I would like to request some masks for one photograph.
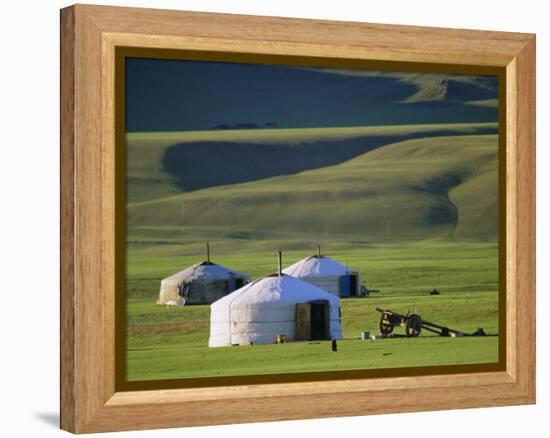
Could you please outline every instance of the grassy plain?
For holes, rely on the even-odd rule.
[[[470,124],[351,128],[295,129],[128,134],[128,184],[132,187],[127,208],[127,347],[128,379],[135,380],[368,368],[380,368],[494,362],[498,359],[498,337],[443,339],[425,334],[421,338],[362,342],[359,338],[363,329],[378,334],[377,306],[420,313],[425,319],[470,333],[482,326],[488,333],[498,333],[497,159],[497,136],[484,130],[497,128],[495,124]],[[276,250],[283,249],[285,266],[312,254],[317,244],[321,244],[323,253],[361,272],[363,283],[370,289],[380,290],[366,299],[342,299],[344,338],[335,354],[326,342],[208,349],[209,306],[170,308],[154,307],[161,279],[205,258],[204,243],[210,240],[213,261],[258,278],[276,270]],[[216,185],[185,192],[164,166],[163,157],[175,143],[191,146],[202,141],[265,145],[286,143],[291,149],[334,140],[353,142],[369,141],[386,137],[388,143],[338,164],[236,184]],[[440,289],[442,296],[426,296],[427,290]],[[215,163],[218,173],[229,163]],[[239,154],[228,165],[239,166]]]
[[[155,308],[147,297],[132,298],[128,303],[128,380],[146,380],[291,372],[411,367],[435,365],[489,363],[498,361],[498,336],[481,337],[443,338],[425,333],[419,338],[364,341],[360,339],[361,331],[368,330],[375,334],[379,334],[377,306],[403,312],[417,310],[424,318],[470,333],[481,327],[491,334],[498,334],[497,295],[493,292],[474,291],[462,293],[445,293],[441,296],[376,296],[369,298],[351,298],[342,300],[343,327],[344,339],[338,343],[338,353],[331,352],[330,342],[304,342],[281,345],[266,345],[212,348],[207,347],[209,331],[209,306],[192,306],[181,308]],[[396,333],[403,333],[403,328],[396,328]]]
[[[155,247],[133,249],[128,279],[127,321],[128,375],[129,380],[139,380],[326,370],[399,367],[494,362],[498,360],[498,337],[474,338],[439,338],[426,333],[419,339],[399,339],[369,342],[358,340],[362,331],[368,330],[377,335],[379,313],[374,309],[378,306],[401,312],[419,312],[425,319],[469,333],[480,327],[493,334],[498,334],[497,245],[492,243],[432,241],[402,243],[374,244],[347,250],[335,243],[326,245],[327,253],[359,270],[369,288],[379,290],[367,298],[342,299],[343,334],[346,339],[339,343],[339,352],[332,353],[328,342],[244,347],[208,348],[210,306],[191,306],[180,308],[154,307],[158,291],[158,279],[201,258],[200,244],[195,255],[177,256],[178,252],[194,252],[183,245],[159,245]],[[276,263],[271,252],[250,252],[240,241],[219,243],[215,260],[238,270],[244,270],[256,277],[272,272]],[[310,253],[301,249],[286,252],[285,264],[289,264]],[[426,292],[436,287],[441,291],[441,296],[426,296]]]

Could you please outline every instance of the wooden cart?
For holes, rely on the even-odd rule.
[[[380,325],[380,331],[382,336],[389,336],[393,333],[395,326],[400,326],[405,328],[406,337],[418,337],[423,329],[441,336],[450,336],[454,337],[461,336],[465,336],[465,334],[459,331],[451,329],[447,327],[432,323],[423,319],[419,314],[414,313],[412,314],[408,313],[405,315],[389,310],[385,310],[377,307],[376,310],[381,313]],[[473,335],[482,335],[479,331]]]

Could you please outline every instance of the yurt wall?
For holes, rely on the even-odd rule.
[[[323,290],[332,294],[336,296],[340,296],[341,284],[340,277],[334,276],[312,276],[310,277],[300,277],[301,279],[318,287]]]
[[[341,339],[340,302],[338,297],[328,293],[309,283],[287,275],[271,275],[253,282],[217,301],[211,305],[211,320],[209,346],[213,347],[233,345],[267,344],[274,343],[278,335],[285,335],[288,341],[296,340],[297,310],[297,304],[318,303],[322,302],[326,303],[326,334],[333,339]]]
[[[246,284],[250,281],[250,277],[246,274],[231,270],[223,266],[206,261],[189,267],[173,275],[162,280],[157,305],[210,304]]]
[[[183,294],[187,304],[210,304],[226,295],[232,291],[229,287],[229,280],[216,280],[206,282],[198,281],[194,281],[187,285],[182,285]],[[187,295],[185,295],[185,288],[188,287]]]

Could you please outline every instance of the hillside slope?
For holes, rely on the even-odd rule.
[[[498,79],[493,76],[475,76],[451,74],[412,72],[384,71],[358,70],[320,69],[319,71],[347,76],[375,78],[391,78],[401,83],[414,87],[416,92],[403,100],[404,103],[438,101],[458,102],[462,103],[496,98],[496,92],[498,85]]]
[[[284,128],[442,123],[496,122],[498,110],[494,105],[469,105],[468,101],[485,101],[498,98],[498,85],[496,77],[485,77],[461,75],[351,70],[310,69],[270,65],[260,65],[236,63],[200,62],[130,58],[126,63],[126,132],[189,131],[219,129],[232,129],[236,127],[259,128],[273,127]]]
[[[281,129],[154,133],[131,133],[127,135],[127,197],[129,203],[151,200],[188,191],[217,186],[251,181],[339,164],[381,146],[408,139],[437,136],[496,133],[498,125],[491,123],[472,124],[411,125],[376,127]]]
[[[361,234],[366,240],[421,239],[433,237],[449,237],[495,239],[497,235],[497,191],[495,187],[497,176],[497,135],[472,135],[463,136],[423,138],[395,143],[364,154],[339,165],[246,183],[215,187],[168,197],[163,199],[128,205],[128,226],[196,226],[230,230],[234,232],[250,230],[289,233]]]

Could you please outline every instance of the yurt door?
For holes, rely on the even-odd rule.
[[[296,306],[296,340],[311,340],[311,305],[308,303],[297,303]]]
[[[340,277],[340,296],[343,297],[349,297],[350,295],[350,276],[348,275],[344,275]]]
[[[245,285],[245,282],[243,278],[235,278],[235,290],[239,289]]]
[[[230,293],[244,286],[244,280],[241,278],[234,277],[230,277],[228,280],[228,292]]]
[[[328,329],[328,304],[325,302],[315,302],[311,304],[311,340],[318,340],[327,339]]]
[[[350,296],[357,296],[359,295],[358,290],[359,292],[358,275],[356,274],[350,274],[349,293]]]
[[[300,303],[296,305],[296,340],[317,340],[328,339],[329,309],[327,301],[316,301],[318,302],[306,303]]]
[[[342,297],[359,296],[359,279],[357,273],[352,273],[347,275],[343,275],[340,279],[340,296]]]

